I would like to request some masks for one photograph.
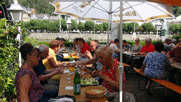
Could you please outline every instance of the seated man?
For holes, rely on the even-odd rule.
[[[176,39],[172,39],[171,42],[170,46],[171,46],[172,49],[175,48],[177,41]]]
[[[110,47],[113,51],[113,58],[118,58],[120,54],[119,55],[120,51],[120,50],[117,46],[119,43],[119,39],[115,38],[117,39],[114,39],[114,43],[112,43],[111,42]]]
[[[53,69],[59,67],[63,66],[61,65],[63,64],[58,64],[57,62],[55,53],[59,50],[60,46],[60,42],[57,40],[52,40],[50,43],[49,48],[50,46],[49,51],[49,56],[48,54],[47,59],[46,57],[43,61],[43,63],[47,70]],[[59,83],[60,75],[61,74],[58,74],[50,78],[51,80],[58,81]]]
[[[100,63],[98,58],[96,57],[95,52],[98,47],[100,47],[99,42],[96,40],[92,40],[90,43],[90,47],[92,52],[94,52],[93,58],[90,52],[88,51],[86,54],[87,57],[91,59],[84,61],[76,61],[75,64],[79,65],[82,64],[80,65],[92,64],[90,63],[94,64],[92,66],[92,70],[85,69],[85,71],[90,73],[90,75],[91,73],[94,78],[95,76],[96,69],[97,70],[102,70],[103,65]],[[102,83],[102,79],[101,79],[98,77],[95,78],[99,81],[99,85],[100,84]]]
[[[152,39],[150,38],[146,38],[145,41],[145,46],[143,46],[143,48],[141,50],[142,53],[147,53],[155,51],[154,45],[150,42],[152,42]]]
[[[123,40],[122,43],[122,47],[124,51],[128,51],[132,50],[132,46],[129,44],[128,44],[126,40]]]
[[[164,48],[162,52],[162,53],[167,54],[167,51],[168,53],[171,49],[171,45],[170,47],[171,41],[171,39],[170,38],[166,38],[164,44]]]
[[[40,80],[40,82],[42,86],[44,89],[45,90],[56,90],[56,92],[59,88],[59,83],[55,81],[49,80],[48,79],[57,74],[62,73],[62,69],[58,68],[53,69],[49,70],[46,70],[46,67],[43,65],[42,60],[46,58],[47,57],[49,53],[49,49],[48,46],[44,45],[40,45],[39,47],[40,53],[40,57],[39,64],[33,68],[35,73],[36,73],[38,77]]]
[[[145,46],[142,47],[141,52],[136,52],[139,53],[149,53],[155,51],[155,47],[154,46],[151,42],[152,42],[152,39],[150,38],[146,38],[145,41]],[[140,57],[140,59],[136,60],[135,63],[136,64],[138,69],[140,69],[143,63],[144,57]]]

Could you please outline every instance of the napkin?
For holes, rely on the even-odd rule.
[[[59,99],[55,102],[72,102],[74,101],[70,98],[62,98],[60,99]]]
[[[66,85],[65,90],[73,90],[73,86],[67,86]]]

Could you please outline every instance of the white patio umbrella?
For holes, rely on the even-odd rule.
[[[181,23],[181,15],[177,17],[175,17],[177,18],[170,21],[168,21],[172,24],[174,24]]]
[[[56,14],[60,14],[73,16],[79,19],[84,20],[98,20],[102,21],[109,22],[108,35],[108,41],[106,42],[109,42],[109,38],[110,30],[109,32],[110,24],[113,22],[118,22],[119,24],[120,18],[120,0],[54,0],[53,6],[54,5],[55,6],[55,10],[54,13]],[[171,9],[172,7],[168,5],[160,4],[152,2],[149,2],[145,0],[138,0],[137,2],[132,0],[123,0],[123,20],[121,21],[144,22],[148,22],[154,19],[165,18],[170,17],[174,17],[172,13],[171,14]]]

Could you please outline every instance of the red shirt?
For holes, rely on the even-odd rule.
[[[147,53],[155,51],[155,48],[153,44],[149,44],[147,47],[146,45],[144,46],[143,47],[141,50],[142,53],[148,52]]]
[[[83,54],[85,54],[86,50],[90,51],[90,46],[86,43],[85,42],[81,50],[82,55]]]
[[[103,75],[107,77],[112,80],[116,80],[114,74],[115,76],[115,68],[118,64],[119,66],[119,62],[116,58],[115,60],[116,60],[114,64],[111,69],[107,70],[105,66],[103,67],[102,71]],[[119,92],[119,90],[116,90],[112,87],[105,81],[103,81],[102,86],[104,86],[107,90],[108,94],[110,92]],[[125,83],[126,79],[124,70],[123,68],[122,81],[122,88],[123,92],[125,88]]]

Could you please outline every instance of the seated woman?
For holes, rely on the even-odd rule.
[[[113,58],[112,56],[113,52],[111,48],[107,45],[103,45],[96,50],[96,54],[97,58],[99,58],[100,63],[104,66],[103,67],[101,71],[99,70],[97,70],[96,75],[97,76],[103,79],[102,87],[103,85],[104,87],[108,89],[107,90],[108,93],[113,92],[119,92],[119,87],[120,83],[119,85],[120,75],[118,67],[119,69],[119,62],[118,60]],[[123,69],[123,76],[122,74],[123,82],[123,86],[122,88],[124,91],[125,87],[125,74]]]
[[[155,51],[147,54],[143,62],[143,66],[141,67],[141,71],[144,71],[144,74],[149,77],[151,78],[164,79],[166,78],[167,71],[167,67],[170,63],[170,62],[167,56],[161,53],[161,52],[164,48],[164,46],[162,42],[157,42],[155,45]],[[148,80],[148,82],[146,86],[146,89],[149,94],[149,91],[148,91],[151,85],[152,81],[150,80]]]
[[[79,38],[77,42],[77,43],[80,48],[81,49],[79,54],[81,57],[80,61],[81,60],[87,60],[88,59],[86,55],[86,54],[89,50],[90,53],[90,47],[85,41],[83,38]]]
[[[38,49],[33,47],[31,44],[23,44],[20,48],[20,50],[22,57],[24,60],[24,62],[18,71],[16,75],[15,82],[16,89],[17,93],[17,98],[18,102],[30,102],[28,101],[35,102],[48,102],[48,100],[50,97],[53,98],[58,96],[58,93],[54,93],[53,91],[49,92],[50,91],[44,91],[40,83],[40,79],[37,76],[33,69],[34,66],[38,65],[40,57],[39,55],[40,53]]]
[[[136,52],[140,52],[141,48],[142,50],[142,45],[138,43],[140,43],[140,39],[138,38],[136,38],[135,43],[137,43],[133,46],[132,51],[136,53]]]

